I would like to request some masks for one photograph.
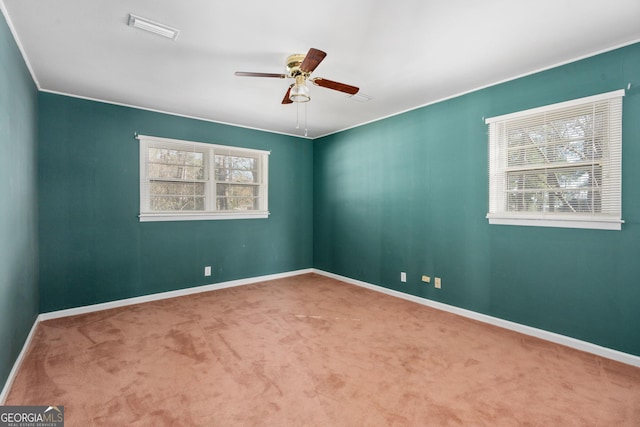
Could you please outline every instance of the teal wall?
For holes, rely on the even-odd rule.
[[[0,385],[4,383],[38,314],[38,285],[37,184],[37,90],[3,16],[0,12]]]
[[[451,99],[314,141],[314,267],[319,269],[627,352],[640,356],[640,192],[636,186],[640,181],[640,43]],[[487,130],[483,118],[623,88],[632,85],[623,102],[623,231],[609,231],[489,225],[485,217],[488,205]],[[419,282],[421,274],[443,278],[441,291]],[[408,283],[399,282],[401,270],[407,272]]]
[[[283,272],[312,267],[313,212],[312,183],[313,145],[309,140],[46,93],[40,93],[39,187],[40,191],[40,311],[45,312],[219,282]],[[139,145],[133,133],[259,149],[271,151],[269,167],[269,219],[261,219],[160,222],[139,223]],[[203,277],[205,265],[212,265],[213,277]]]
[[[39,95],[3,18],[0,23],[0,238],[0,383],[4,382],[37,315],[45,312],[225,281],[313,267],[634,354],[640,355],[640,285],[640,192],[630,185],[640,181],[640,43],[482,90],[310,142],[303,139],[45,93]],[[487,224],[487,135],[483,118],[627,87],[632,84],[624,100],[623,145],[623,231],[493,226]],[[133,133],[270,150],[270,219],[139,223],[138,146]],[[443,277],[443,289],[437,290],[418,281],[421,274]],[[213,277],[203,277],[203,266],[213,265]],[[399,283],[400,270],[408,273],[408,283]]]

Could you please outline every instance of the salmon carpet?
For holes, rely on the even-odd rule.
[[[640,369],[314,274],[288,278],[41,322],[9,393],[5,405],[65,405],[65,426],[529,426],[640,426]]]

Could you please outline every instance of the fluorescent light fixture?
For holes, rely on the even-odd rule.
[[[175,40],[178,37],[179,31],[178,29],[167,26],[133,14],[129,14],[129,18],[128,25],[137,28],[156,34]]]

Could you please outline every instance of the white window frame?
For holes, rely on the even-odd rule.
[[[268,209],[268,167],[269,151],[173,139],[144,135],[135,136],[139,140],[140,158],[140,209],[139,218],[140,222],[171,221],[206,220],[247,219],[253,219],[268,218],[270,213]],[[148,177],[147,170],[147,151],[150,148],[180,149],[178,150],[192,151],[196,149],[205,153],[205,205],[205,209],[201,211],[165,211],[161,212],[151,211],[149,206],[150,198],[149,190],[151,181]],[[247,156],[257,158],[259,164],[258,181],[255,185],[259,188],[258,210],[228,210],[220,211],[216,209],[216,192],[215,165],[214,158],[216,154]]]
[[[621,215],[622,173],[622,100],[625,90],[615,91],[494,117],[484,120],[489,127],[489,211],[486,216],[490,224],[509,225],[620,230],[623,222]],[[543,212],[516,212],[507,210],[507,172],[514,169],[507,169],[507,144],[505,134],[502,130],[510,120],[519,120],[531,118],[542,118],[546,121],[546,115],[563,109],[585,105],[593,105],[603,101],[609,101],[608,119],[609,117],[608,140],[609,157],[602,163],[603,177],[603,192],[610,201],[603,212],[591,213]],[[568,162],[560,164],[566,167],[572,164]],[[515,170],[525,170],[526,166]],[[550,171],[555,167],[550,165]]]

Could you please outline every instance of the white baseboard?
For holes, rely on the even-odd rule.
[[[379,286],[313,268],[313,272],[328,277],[358,286],[410,301],[444,311],[517,332],[542,339],[599,356],[634,366],[640,367],[640,356],[633,355],[566,336],[498,318],[461,308]]]
[[[396,297],[479,321],[539,338],[633,366],[640,367],[640,357],[562,335],[509,321],[401,292],[313,268],[236,280],[153,294],[98,304],[44,313],[40,314],[35,321],[19,355],[14,364],[0,395],[0,405],[4,404],[10,388],[28,349],[38,325],[41,321],[82,314],[131,305],[239,286],[305,274],[314,273]]]
[[[302,269],[288,272],[255,277],[199,286],[147,295],[86,306],[44,313],[40,314],[39,319],[40,321],[82,314],[142,303],[177,297],[244,285],[294,276],[303,274],[312,273],[314,269]]]
[[[38,325],[39,321],[39,317],[37,317],[34,322],[30,331],[16,360],[12,368],[0,394],[0,406],[4,405],[10,388],[12,385],[18,370],[24,358],[32,340]]]

